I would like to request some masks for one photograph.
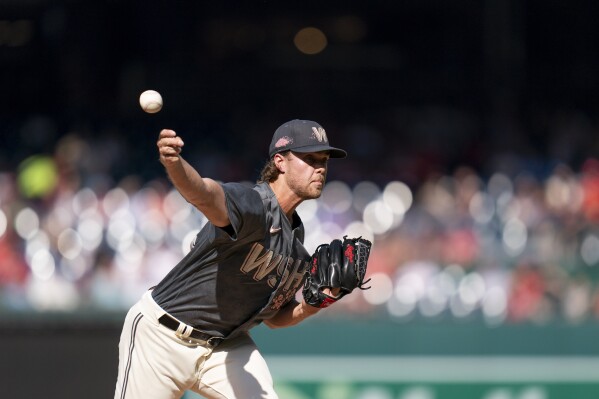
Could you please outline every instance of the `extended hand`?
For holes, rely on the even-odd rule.
[[[183,140],[178,136],[175,131],[168,129],[164,129],[160,132],[157,144],[160,158],[160,162],[164,164],[164,165],[174,163],[179,161],[179,155],[181,151],[184,144]]]

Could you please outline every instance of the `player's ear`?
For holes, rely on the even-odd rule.
[[[286,166],[286,162],[285,158],[282,154],[278,153],[273,156],[273,160],[274,164],[279,171],[281,173],[285,173]]]

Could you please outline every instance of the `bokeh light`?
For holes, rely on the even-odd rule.
[[[520,220],[515,218],[508,221],[505,225],[503,232],[503,241],[506,252],[514,256],[520,254],[524,249],[527,242],[528,235],[526,225]]]
[[[36,155],[25,159],[18,167],[19,171],[18,178],[19,188],[25,197],[34,198],[43,197],[49,194],[55,189],[58,179],[56,166],[53,159],[48,156]]]
[[[336,214],[346,212],[351,206],[351,191],[349,187],[346,183],[339,181],[331,181],[326,184],[322,193],[320,202],[324,205],[326,210]]]
[[[326,47],[328,43],[327,37],[320,29],[313,27],[306,27],[297,32],[294,38],[294,43],[297,49],[301,52],[308,55],[314,55],[319,53],[323,51]]]
[[[39,218],[37,214],[33,209],[26,207],[19,211],[16,216],[14,222],[15,230],[20,237],[24,239],[27,239],[33,236],[38,232],[40,225]]]
[[[381,194],[381,190],[379,188],[374,182],[368,181],[363,181],[356,184],[353,189],[353,206],[358,213],[363,213],[365,208]]]
[[[364,223],[368,228],[376,234],[384,234],[393,226],[394,216],[394,212],[384,201],[376,200],[367,205],[364,211],[363,217]]]
[[[53,276],[56,267],[54,258],[50,252],[44,249],[40,249],[33,254],[31,258],[30,264],[33,275],[37,278],[43,280],[49,280]]]
[[[67,259],[72,260],[76,258],[80,255],[83,248],[83,241],[77,231],[71,228],[67,228],[62,232],[58,235],[57,248],[59,252],[63,257]]]
[[[5,234],[8,226],[8,220],[5,213],[0,209],[0,238]]]
[[[582,259],[587,265],[591,266],[596,265],[599,261],[599,237],[593,234],[590,234],[583,238],[582,244],[580,250],[580,254]]]
[[[382,273],[375,273],[370,276],[371,280],[369,283],[370,286],[376,287],[376,289],[368,289],[363,292],[363,297],[369,304],[374,305],[379,305],[384,304],[390,299],[393,294],[393,284],[390,277],[386,274]]]

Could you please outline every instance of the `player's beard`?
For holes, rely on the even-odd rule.
[[[322,193],[324,186],[324,182],[320,185],[318,189],[312,187],[314,186],[310,185],[309,188],[314,188],[309,192],[309,196],[304,199],[316,199],[320,197]]]
[[[295,179],[289,179],[288,184],[289,188],[300,198],[303,200],[315,199],[320,197],[322,193],[325,183],[325,179],[323,176],[322,179],[317,178],[306,182],[299,181]],[[317,181],[322,182],[318,185]]]

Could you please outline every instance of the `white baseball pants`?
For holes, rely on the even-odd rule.
[[[180,398],[187,389],[210,399],[231,399],[238,398],[249,399],[260,398],[277,399],[271,375],[266,363],[250,336],[246,334],[223,342],[214,349],[201,344],[193,339],[180,339],[174,332],[157,321],[166,312],[157,305],[148,291],[129,311],[126,317],[119,344],[119,363],[115,399],[171,399]]]

